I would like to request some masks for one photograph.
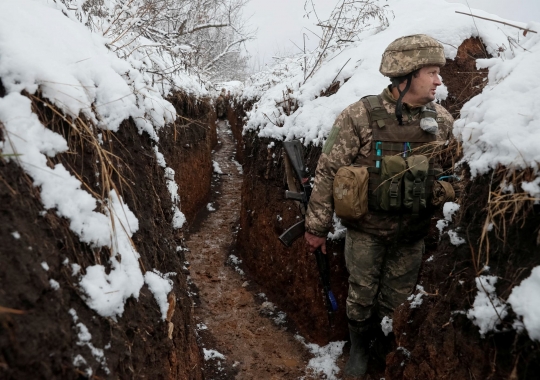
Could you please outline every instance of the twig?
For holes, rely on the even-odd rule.
[[[536,31],[511,24],[505,22],[492,19],[479,16],[462,12],[458,11],[454,11],[457,13],[474,17],[503,24],[509,26],[517,28],[524,31],[526,33],[528,32],[537,33]]]
[[[335,26],[332,30],[332,32],[330,36],[326,45],[320,54],[313,68],[310,73],[304,81],[304,85],[308,79],[309,79],[316,69],[320,60],[321,60],[328,47],[337,28],[340,20],[344,5],[345,5],[345,1],[343,1],[340,10]]]
[[[21,310],[4,307],[0,306],[0,314],[14,314],[21,315],[26,313],[25,311]]]
[[[339,74],[340,74],[343,69],[347,64],[350,60],[352,58],[349,58],[346,62],[341,68],[334,78],[331,83],[335,83],[334,82],[337,78]]]

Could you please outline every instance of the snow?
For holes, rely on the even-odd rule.
[[[197,330],[201,331],[204,330],[208,330],[208,328],[204,323],[200,323],[196,325],[197,329]]]
[[[229,256],[228,261],[232,264],[236,266],[240,265],[242,262],[243,261],[236,256],[237,255],[232,254],[230,255]]]
[[[46,271],[50,270],[49,269],[49,267],[47,263],[47,262],[43,261],[41,264],[42,268]]]
[[[213,165],[213,169],[214,173],[222,175],[223,173],[220,167],[218,162],[214,161],[212,161]]]
[[[465,240],[459,236],[457,232],[453,230],[449,230],[448,233],[448,234],[450,238],[450,243],[456,246],[458,246],[465,243]]]
[[[173,287],[173,282],[169,277],[177,274],[173,272],[163,274],[154,268],[153,272],[148,271],[144,276],[145,283],[147,284],[150,290],[153,294],[159,306],[161,312],[162,320],[166,319],[168,310],[169,308],[168,295],[171,291]]]
[[[79,366],[84,365],[87,363],[83,356],[79,354],[78,355],[77,354],[73,360],[73,365],[77,367],[81,367]]]
[[[52,289],[54,290],[58,290],[60,287],[59,283],[55,280],[53,279],[49,279],[49,283]]]
[[[216,87],[215,95],[218,96],[221,91],[222,88],[225,88],[226,92],[230,91],[231,97],[235,97],[241,95],[244,88],[244,83],[240,81],[229,81],[227,82],[218,83],[214,86]]]
[[[304,144],[313,143],[317,145],[322,144],[339,113],[349,105],[365,95],[379,94],[390,81],[379,73],[380,59],[385,48],[396,38],[412,34],[425,33],[437,39],[443,44],[447,58],[454,59],[459,45],[467,38],[480,36],[487,46],[488,53],[496,56],[499,47],[508,44],[508,36],[515,37],[519,34],[519,30],[484,20],[478,19],[474,21],[469,17],[454,13],[457,11],[469,12],[469,8],[461,4],[451,4],[441,0],[430,1],[428,7],[425,0],[389,0],[383,3],[394,16],[389,16],[389,26],[370,29],[360,33],[356,42],[351,43],[341,50],[330,49],[313,76],[304,82],[304,58],[313,62],[318,52],[300,55],[282,59],[272,68],[251,78],[251,83],[245,86],[243,98],[258,100],[248,115],[246,130],[257,130],[260,137],[268,137],[279,140],[303,139]],[[284,96],[290,89],[290,97],[298,104],[298,109],[288,115],[275,103],[282,101]],[[341,87],[337,93],[329,97],[321,97],[320,93],[329,87],[334,79],[340,82]],[[502,20],[500,17],[478,10],[472,10],[476,15]],[[446,89],[441,85],[436,97],[444,99]],[[528,76],[535,75],[530,70]],[[530,35],[526,39],[536,38]],[[524,23],[512,22],[519,25]],[[412,16],[415,22],[411,22]]]
[[[19,232],[15,231],[10,234],[14,237],[12,238],[14,238],[18,240],[19,238],[20,240],[21,234],[20,236]]]
[[[218,359],[225,360],[225,356],[216,350],[208,349],[203,348],[204,358],[205,362],[206,361],[213,359]]]
[[[484,174],[502,164],[509,170],[518,170],[531,167],[537,168],[540,158],[537,143],[540,139],[540,78],[537,74],[537,67],[540,60],[540,34],[530,33],[518,40],[507,42],[506,50],[503,55],[477,61],[478,68],[489,68],[488,83],[482,93],[465,104],[461,111],[461,118],[455,124],[454,132],[463,143],[463,160],[467,162],[473,176]],[[540,198],[540,189],[538,185],[540,179],[536,178],[534,181],[523,183],[521,187],[533,197]],[[540,32],[540,23],[530,23],[526,27]]]
[[[105,372],[105,373],[110,374],[110,370],[107,366],[107,361],[104,354],[104,350],[95,347],[91,342],[92,336],[87,327],[81,322],[77,323],[78,319],[79,319],[75,310],[71,308],[68,312],[72,317],[76,327],[77,331],[77,336],[78,340],[76,344],[79,346],[84,346],[88,348],[97,362],[98,362]],[[77,355],[74,360],[74,365],[79,366],[88,362],[84,359],[81,355]],[[90,372],[92,371],[89,367]]]
[[[436,227],[439,231],[439,241],[443,233],[443,230],[452,222],[452,218],[455,212],[459,211],[460,205],[453,202],[446,202],[443,206],[443,213],[444,219],[437,220]],[[451,244],[455,245],[459,245],[465,242],[464,240],[457,235],[457,232],[451,230],[447,233],[450,236]]]
[[[536,266],[532,271],[530,276],[521,282],[518,286],[514,287],[507,301],[511,306],[513,310],[522,320],[524,326],[528,333],[530,338],[535,340],[540,341],[540,300],[538,296],[540,293],[540,266]]]
[[[410,308],[412,309],[417,308],[423,303],[422,297],[427,294],[424,290],[423,286],[417,284],[416,288],[419,292],[415,295],[413,294],[408,297],[407,300],[410,301]]]
[[[77,322],[78,321],[78,317],[76,311],[72,308],[71,307],[68,311],[68,312],[72,317],[74,322]]]
[[[450,221],[451,223],[453,214],[459,210],[460,206],[459,204],[452,202],[446,202],[443,206],[443,213],[445,220]]]
[[[381,324],[382,330],[385,336],[386,336],[393,331],[393,319],[392,319],[387,316],[386,316],[382,319]]]
[[[234,159],[232,161],[235,166],[236,166],[238,173],[238,174],[242,175],[243,174],[243,170],[242,166],[239,162]]]
[[[329,380],[337,380],[336,376],[340,370],[335,361],[342,355],[343,348],[347,341],[341,341],[331,342],[325,346],[322,347],[312,343],[306,343],[304,338],[297,334],[295,338],[303,344],[314,356],[309,362],[307,366],[307,370],[311,370],[316,374],[322,374]]]
[[[337,240],[345,238],[347,230],[347,228],[343,226],[340,219],[334,213],[333,218],[333,232],[329,231],[327,238],[331,240]]]
[[[478,326],[481,335],[483,338],[488,331],[497,331],[496,326],[508,315],[507,306],[497,295],[495,285],[497,282],[497,276],[485,276],[483,275],[476,278],[476,283],[478,292],[473,303],[473,307],[467,311],[467,317],[472,320],[475,325]]]
[[[73,276],[77,275],[80,271],[81,267],[79,264],[73,263],[71,264],[72,272],[72,276]]]
[[[447,227],[449,223],[448,221],[444,219],[437,220],[436,227],[439,231],[439,241],[443,233],[443,230]]]
[[[138,220],[113,189],[110,193],[108,218],[102,214],[105,218],[104,222],[108,230],[113,232],[111,246],[110,264],[112,269],[107,275],[105,266],[97,264],[86,268],[86,273],[80,281],[80,285],[87,295],[86,304],[102,316],[115,319],[123,314],[125,301],[131,297],[138,298],[140,290],[145,282],[139,264],[139,255],[132,243],[131,237],[138,229]],[[117,255],[121,256],[121,261],[117,260]],[[114,219],[112,225],[110,218]]]

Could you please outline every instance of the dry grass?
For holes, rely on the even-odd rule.
[[[479,273],[483,268],[482,263],[489,266],[490,254],[490,244],[489,231],[492,230],[495,237],[505,245],[507,242],[507,234],[510,225],[517,225],[523,229],[528,216],[532,209],[536,198],[532,197],[521,188],[521,183],[533,181],[536,177],[535,170],[531,168],[520,171],[511,171],[501,165],[498,168],[492,171],[487,202],[485,206],[486,214],[481,235],[479,241],[478,252],[471,250],[476,271]],[[512,184],[514,191],[510,193],[507,189]]]
[[[129,170],[129,166],[119,157],[105,148],[107,142],[115,138],[118,146],[119,142],[111,131],[100,130],[82,116],[74,117],[67,116],[58,108],[39,95],[24,93],[32,102],[32,109],[44,126],[61,135],[66,139],[69,147],[68,151],[48,160],[51,167],[57,162],[61,163],[82,183],[82,188],[91,194],[98,202],[99,211],[105,212],[111,220],[112,233],[115,237],[118,226],[113,217],[115,213],[110,202],[110,193],[114,190],[120,197],[126,190],[133,193],[130,182],[126,178],[121,170],[125,169]],[[84,169],[99,173],[99,190],[85,179]],[[24,155],[16,153],[10,156],[20,164],[24,159]],[[6,143],[10,143],[10,137],[2,126],[6,139]],[[119,225],[126,233],[130,226]],[[98,254],[94,254],[95,261],[99,264],[100,260]],[[91,160],[84,156],[91,152]],[[90,162],[85,169],[85,158]],[[97,133],[102,133],[102,143]],[[117,244],[114,238],[112,244]]]

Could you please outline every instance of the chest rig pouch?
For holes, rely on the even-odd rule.
[[[416,215],[427,206],[437,172],[434,168],[434,155],[437,149],[435,142],[437,137],[436,112],[434,107],[423,107],[418,120],[412,121],[410,116],[408,122],[404,119],[404,125],[399,126],[394,114],[388,113],[382,102],[381,96],[369,96],[362,99],[368,113],[372,130],[372,148],[369,157],[358,157],[355,163],[367,166],[369,174],[368,193],[367,197],[369,210],[400,213],[407,212]]]

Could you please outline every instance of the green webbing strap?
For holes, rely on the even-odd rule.
[[[394,151],[402,153],[403,151],[403,143],[397,143],[383,142],[378,146],[381,148],[378,148],[387,151]]]
[[[388,119],[388,113],[384,107],[381,103],[378,96],[372,95],[366,98],[370,106],[371,110],[370,114],[372,123],[374,121],[376,121],[379,128],[383,128],[385,125],[384,119]]]
[[[420,201],[421,192],[423,187],[422,181],[419,180],[415,178],[413,186],[413,200],[412,215],[415,216],[419,215]]]
[[[371,95],[366,97],[367,101],[369,102],[370,106],[373,110],[377,109],[382,108],[382,106],[377,95]]]
[[[399,184],[401,181],[401,177],[397,178],[398,177],[394,177],[391,181],[389,188],[390,206],[390,207],[395,208],[399,207],[398,202],[398,196]]]

